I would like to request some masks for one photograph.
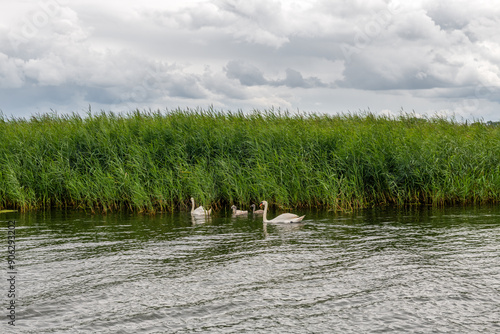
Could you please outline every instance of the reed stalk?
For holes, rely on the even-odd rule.
[[[17,209],[21,211],[52,208],[75,208],[106,212],[126,209],[137,212],[171,211],[188,208],[191,195],[200,204],[217,208],[232,204],[245,208],[264,199],[281,207],[301,207],[346,210],[383,205],[431,204],[436,205],[497,203],[500,199],[500,126],[477,121],[469,124],[439,117],[419,118],[412,114],[402,114],[397,117],[377,116],[369,112],[336,115],[296,114],[274,109],[247,113],[209,110],[137,111],[125,114],[106,112],[68,115],[46,114],[33,116],[29,119],[0,118],[0,209]]]

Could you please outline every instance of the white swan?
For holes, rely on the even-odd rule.
[[[267,220],[267,213],[268,205],[267,201],[261,201],[260,206],[264,205],[263,220],[264,223],[298,223],[302,221],[304,219],[305,215],[300,217],[298,215],[290,213],[284,213],[278,216],[271,220]]]
[[[194,209],[195,205],[194,197],[193,199],[191,196],[191,200],[190,198],[192,204],[191,215],[210,215],[212,210],[211,207],[208,211],[203,208],[203,206],[199,206],[198,208]]]
[[[255,210],[256,206],[257,205],[253,204],[251,206],[252,210],[252,214],[257,215],[262,215],[264,212],[264,210]]]
[[[246,211],[241,210],[237,210],[237,207],[235,205],[231,206],[231,208],[234,216],[235,215],[247,215],[248,213],[248,211],[244,210]]]

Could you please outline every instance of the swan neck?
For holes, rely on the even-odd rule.
[[[264,204],[263,220],[264,223],[267,223],[268,222],[267,218],[267,214],[268,204],[266,201]]]

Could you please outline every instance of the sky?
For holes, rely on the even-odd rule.
[[[261,0],[163,1],[147,0],[17,0],[0,3],[0,111],[7,117],[21,117],[52,112],[62,114],[104,110],[118,113],[134,110],[164,110],[213,107],[218,110],[229,111],[278,108],[283,110],[331,114],[369,111],[376,114],[398,115],[402,112],[429,117],[440,116],[488,121],[500,121],[500,1],[424,0],[407,1],[397,0]]]

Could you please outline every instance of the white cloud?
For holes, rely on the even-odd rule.
[[[2,53],[0,53],[0,88],[18,88],[23,86],[24,80],[24,75],[21,69],[22,65],[22,61],[18,59],[13,59]]]

